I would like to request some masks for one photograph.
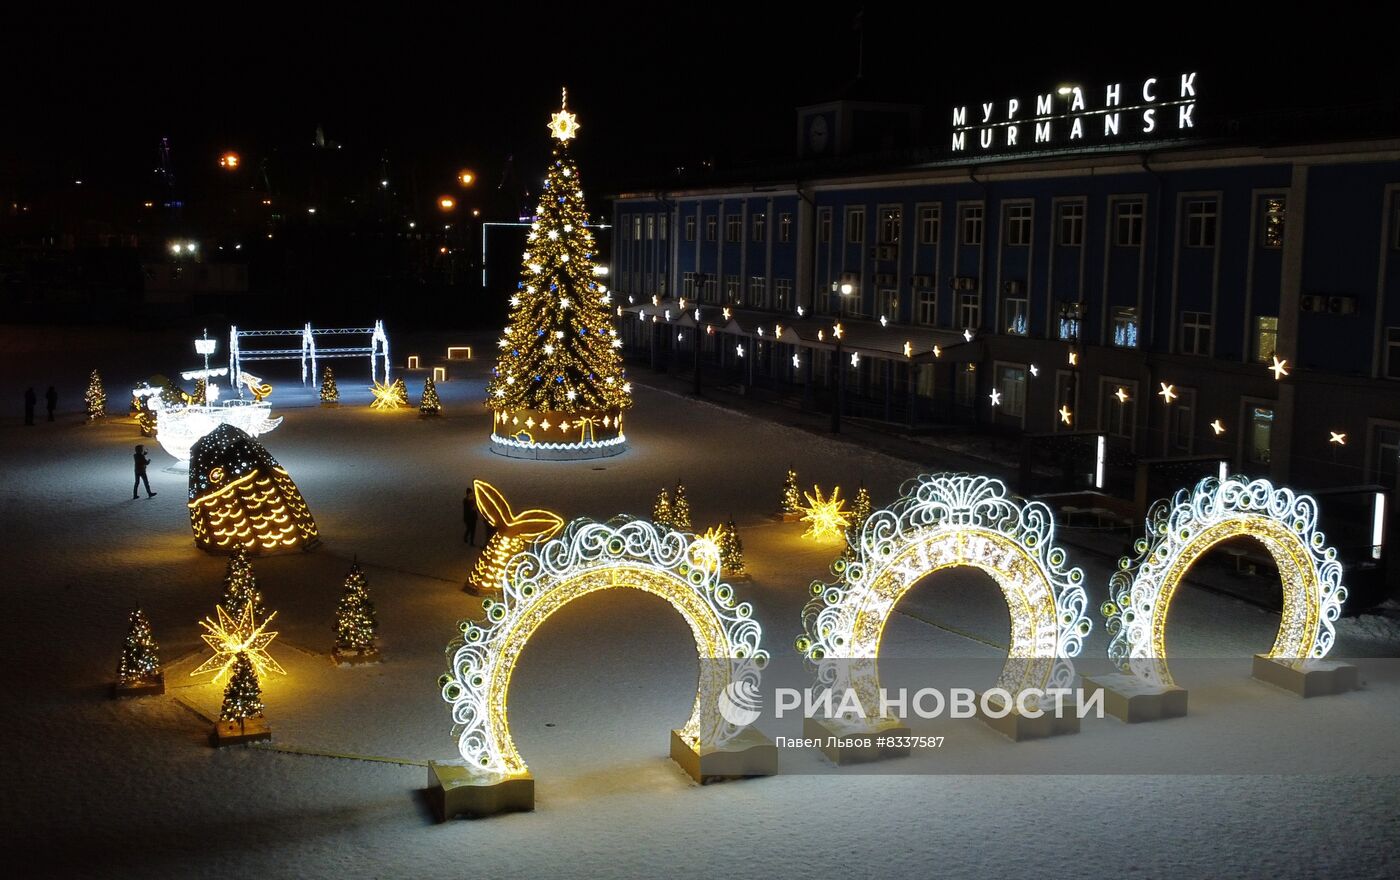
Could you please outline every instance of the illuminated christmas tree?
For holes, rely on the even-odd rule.
[[[677,531],[688,532],[693,531],[690,509],[683,484],[678,481],[671,500],[669,526]]]
[[[399,406],[410,406],[408,391],[402,377],[394,380],[391,386]]]
[[[797,484],[797,474],[795,470],[788,469],[782,491],[782,512],[786,514],[798,513],[802,510],[801,499]]]
[[[630,384],[625,378],[620,351],[622,343],[613,324],[610,295],[595,277],[596,242],[590,229],[578,171],[567,148],[581,126],[564,105],[548,126],[557,142],[523,257],[523,277],[510,301],[509,323],[499,341],[499,358],[487,386],[487,404],[493,411],[493,450],[521,457],[591,457],[621,452],[625,438],[622,431],[623,413],[632,405]]]
[[[872,505],[870,496],[863,484],[858,490],[849,516],[850,524],[847,530],[848,539],[851,544],[858,544],[862,528],[872,512]]]
[[[743,553],[743,547],[732,516],[721,531],[718,543],[723,572],[726,576],[737,577],[743,577],[747,575]]]
[[[94,369],[90,375],[89,385],[85,393],[85,400],[87,419],[91,421],[105,417],[106,395],[99,372]]]
[[[203,406],[207,404],[207,381],[203,378],[198,378],[196,382],[194,390],[191,396],[191,401],[193,405]]]
[[[220,602],[233,618],[237,619],[242,616],[245,607],[251,606],[255,617],[262,618],[266,616],[266,610],[263,604],[263,598],[257,586],[256,578],[252,565],[243,549],[238,549],[230,557],[226,567],[223,596]]]
[[[660,491],[654,503],[652,515],[652,520],[659,528],[671,528],[673,524],[673,518],[672,507],[668,490],[663,487]]]
[[[369,598],[366,578],[356,562],[345,580],[343,593],[337,607],[335,621],[336,640],[333,653],[336,662],[348,662],[377,660],[376,638],[377,620],[373,604]]]
[[[158,646],[153,637],[149,622],[143,611],[138,607],[130,614],[128,631],[123,647],[118,670],[118,693],[129,694],[164,693],[163,676],[158,655]]]
[[[421,415],[440,415],[442,411],[442,406],[436,390],[433,378],[429,376],[425,378],[423,392],[419,409]]]
[[[320,390],[320,400],[322,405],[337,405],[340,397],[337,384],[331,368],[327,365],[324,369],[322,382]]]
[[[233,663],[232,672],[225,690],[220,716],[220,722],[239,722],[240,729],[248,718],[262,718],[264,709],[259,679],[252,663],[246,653],[239,652]]]

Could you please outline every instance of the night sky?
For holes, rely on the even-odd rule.
[[[1201,69],[1202,109],[1234,107],[1237,112],[1393,99],[1399,91],[1387,54],[1353,36],[1345,45],[1314,31],[1303,50],[1296,34],[1231,33],[1172,12],[1170,21],[1102,36],[1105,18],[1020,20],[1005,10],[992,21],[917,14],[868,4],[739,6],[658,4],[593,4],[551,15],[535,4],[514,13],[457,6],[450,11],[374,20],[345,6],[324,17],[235,7],[217,18],[187,10],[51,19],[10,12],[0,72],[9,89],[7,135],[0,144],[0,191],[29,197],[80,178],[91,186],[138,195],[149,187],[159,137],[171,138],[176,175],[187,189],[216,174],[215,157],[226,148],[250,158],[311,144],[318,123],[331,142],[448,184],[456,168],[473,167],[493,187],[513,153],[523,174],[537,176],[548,147],[544,124],[564,83],[584,126],[576,150],[594,190],[651,180],[676,166],[791,157],[796,105],[830,98],[854,80],[863,30],[865,89],[929,106],[933,128],[952,103],[1006,97],[1063,81],[1102,82]]]

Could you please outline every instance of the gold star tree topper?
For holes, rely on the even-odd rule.
[[[213,681],[217,681],[231,669],[240,653],[246,654],[260,678],[270,671],[285,675],[285,671],[265,650],[278,633],[265,631],[276,614],[275,610],[262,624],[255,621],[251,602],[236,621],[221,604],[216,606],[217,622],[207,618],[199,623],[207,631],[201,636],[216,653],[191,673],[191,677],[211,672],[215,673]]]
[[[561,108],[559,112],[552,114],[551,121],[548,127],[554,137],[562,142],[566,142],[576,136],[580,125],[575,114],[567,112],[567,88],[562,90]]]

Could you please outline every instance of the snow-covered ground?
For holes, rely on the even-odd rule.
[[[695,657],[687,628],[661,600],[625,591],[590,596],[561,611],[533,640],[512,685],[511,729],[538,782],[535,813],[436,825],[425,802],[426,762],[457,757],[436,683],[456,621],[480,608],[460,587],[474,557],[463,543],[459,501],[474,476],[494,482],[516,506],[548,506],[567,517],[649,513],[657,489],[684,480],[698,526],[736,518],[753,578],[743,584],[774,654],[790,650],[809,581],[823,576],[835,549],[799,540],[800,526],[770,520],[786,467],[797,467],[803,485],[866,485],[881,505],[919,466],[639,386],[628,454],[601,462],[537,463],[503,459],[487,452],[488,419],[480,404],[484,361],[439,386],[445,417],[369,411],[365,363],[337,362],[343,406],[326,410],[284,370],[267,370],[283,425],[261,439],[294,477],[315,514],[324,542],[316,552],[254,560],[260,587],[277,616],[272,652],[290,674],[263,681],[275,748],[210,749],[205,738],[222,689],[187,676],[203,654],[196,621],[214,611],[225,561],[194,549],[184,502],[186,479],[151,440],[153,500],[126,495],[136,428],[123,418],[82,426],[81,391],[93,365],[108,377],[109,409],[121,414],[131,380],[195,365],[184,335],[0,329],[0,394],[13,405],[0,420],[0,508],[9,550],[4,565],[0,665],[7,744],[0,803],[9,852],[34,863],[33,873],[158,876],[588,876],[651,877],[909,876],[1047,873],[1069,876],[1394,876],[1400,869],[1400,792],[1392,761],[1341,775],[1124,775],[1116,765],[1088,775],[788,775],[698,788],[666,757],[668,728],[684,719],[693,696]],[[900,656],[994,657],[1006,638],[1006,611],[990,579],[951,571],[910,594],[886,636]],[[1208,591],[1187,590],[1175,607],[1170,636],[1176,654],[1244,658],[1272,643],[1278,616]],[[330,660],[332,610],[353,558],[364,567],[381,622],[383,665],[335,669]],[[170,685],[165,697],[114,702],[108,695],[129,610],[138,600],[151,617]],[[1393,621],[1371,616],[1340,624],[1336,656],[1395,657],[1400,644]],[[1397,717],[1397,688],[1388,684],[1336,699],[1339,713]],[[1078,553],[1096,606],[1106,585],[1107,561]],[[53,381],[65,396],[58,423],[43,424],[42,392]],[[32,384],[41,397],[39,426],[20,425],[21,393]],[[441,350],[395,338],[394,359]],[[1101,656],[1107,642],[1100,627],[1086,645],[1085,656]],[[993,738],[978,741],[983,750],[1026,748]],[[1262,700],[1276,707],[1293,698],[1270,693]],[[407,378],[416,401],[422,374]]]

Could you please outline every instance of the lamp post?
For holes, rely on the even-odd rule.
[[[832,410],[831,425],[831,433],[841,433],[841,418],[844,407],[844,399],[845,373],[843,363],[843,341],[844,329],[841,324],[844,317],[844,303],[854,290],[854,285],[849,282],[832,282],[832,291],[838,295],[838,320],[832,331],[836,339],[834,364],[836,383],[836,399]]]
[[[700,350],[703,338],[698,317],[700,311],[698,305],[696,311],[697,319],[695,323],[694,356],[693,394],[698,397],[702,395],[701,357]],[[698,291],[704,290],[705,273],[697,273],[695,279],[695,286],[691,292],[696,293],[698,302]]]

